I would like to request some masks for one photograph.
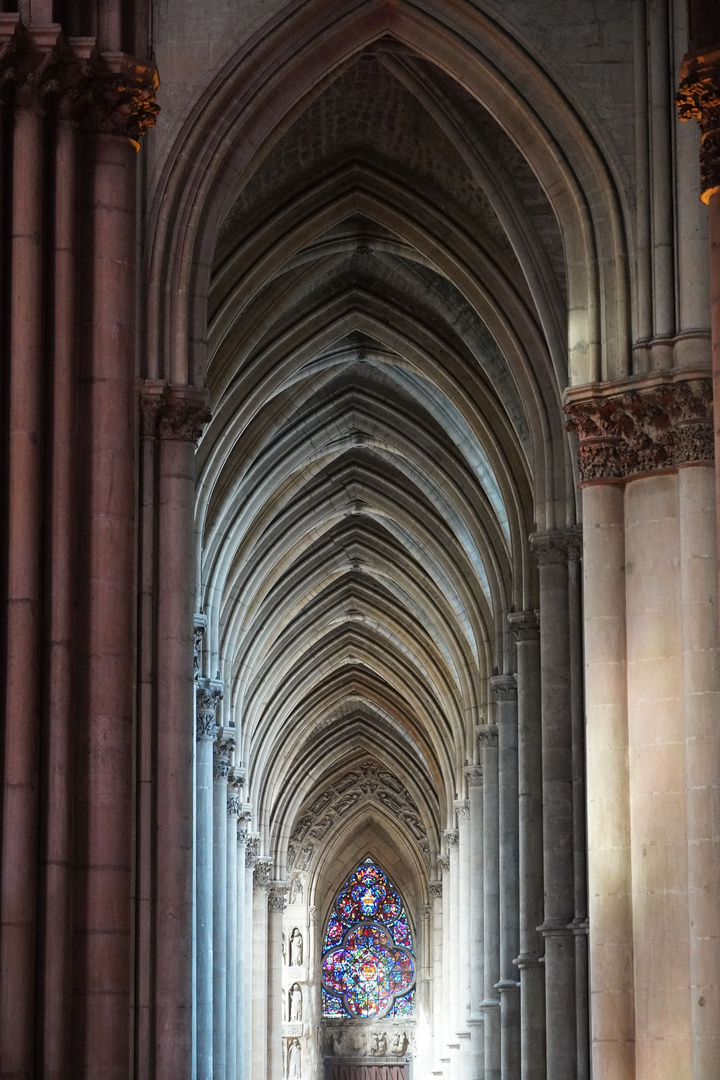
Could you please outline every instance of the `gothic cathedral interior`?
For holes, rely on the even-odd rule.
[[[720,392],[720,3],[716,0],[0,0],[0,660],[3,698],[0,881],[0,1080],[720,1080],[720,648],[715,388]]]

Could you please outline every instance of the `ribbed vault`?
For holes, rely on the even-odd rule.
[[[278,127],[236,183],[217,239],[208,304],[208,372],[213,418],[199,447],[200,606],[208,615],[207,672],[219,670],[225,685],[225,719],[235,725],[237,754],[248,770],[247,800],[276,876],[307,872],[322,906],[362,848],[395,852],[412,907],[421,898],[464,783],[462,768],[475,760],[475,729],[486,715],[489,676],[513,667],[506,614],[536,605],[526,539],[533,529],[572,522],[571,473],[558,396],[566,379],[567,285],[561,225],[536,176],[514,144],[468,90],[397,40],[385,35],[333,68]]]

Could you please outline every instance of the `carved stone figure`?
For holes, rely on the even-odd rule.
[[[303,962],[303,941],[301,933],[296,927],[291,934],[290,943],[290,966],[301,966]]]
[[[392,1036],[389,1047],[390,1054],[396,1056],[401,1056],[405,1054],[407,1049],[408,1044],[407,1035],[403,1032],[397,1032]]]
[[[385,1055],[387,1052],[387,1038],[384,1032],[373,1034],[371,1044],[371,1053],[375,1055]]]
[[[294,984],[290,991],[290,1002],[289,1017],[290,1021],[298,1021],[302,1020],[302,993],[298,984]]]
[[[290,904],[301,902],[303,898],[303,885],[301,880],[297,878],[294,878],[291,883],[290,890]]]
[[[334,1031],[332,1034],[332,1053],[335,1055],[343,1055],[343,1039],[342,1032],[338,1031]]]
[[[366,1035],[362,1030],[356,1029],[352,1034],[350,1038],[350,1045],[352,1052],[365,1054],[367,1051],[367,1046]]]
[[[287,1060],[287,1076],[288,1080],[301,1080],[301,1049],[299,1041],[294,1038],[288,1047]]]

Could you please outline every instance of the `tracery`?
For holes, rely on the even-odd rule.
[[[356,869],[338,893],[325,935],[322,962],[322,985],[323,1015],[328,1018],[405,1016],[413,1014],[415,987],[415,967],[412,936],[402,899],[381,868],[368,857]]]

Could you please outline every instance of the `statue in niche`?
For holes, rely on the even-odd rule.
[[[303,942],[302,935],[296,927],[292,933],[290,939],[290,966],[301,966],[303,962]]]
[[[290,904],[302,902],[303,896],[303,886],[301,881],[297,877],[291,882],[290,895]]]
[[[282,938],[282,946],[281,944],[282,952],[282,959],[284,965],[287,961],[287,942],[286,935],[283,931]]]
[[[287,1058],[287,1076],[288,1080],[301,1080],[301,1049],[299,1041],[293,1038],[288,1047]]]
[[[296,982],[290,990],[289,1001],[289,1017],[290,1021],[302,1021],[302,991]]]
[[[406,1053],[408,1044],[407,1035],[403,1032],[398,1032],[393,1035],[391,1040],[389,1049],[391,1054],[395,1056],[400,1056]]]
[[[385,1033],[381,1032],[382,1033],[376,1033],[372,1036],[371,1047],[371,1053],[375,1055],[385,1055],[387,1052],[387,1039]]]

